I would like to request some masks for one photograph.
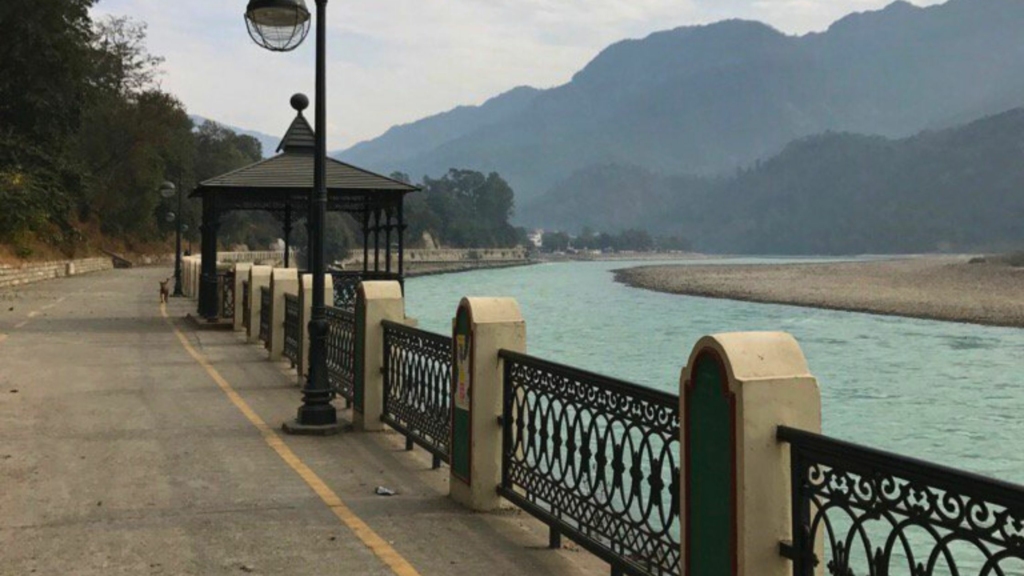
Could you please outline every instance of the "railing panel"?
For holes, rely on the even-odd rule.
[[[249,280],[243,280],[242,285],[242,292],[243,304],[242,302],[243,315],[242,324],[247,332],[250,328],[250,317],[251,305],[249,291]]]
[[[435,467],[439,464],[437,460],[450,462],[452,362],[453,360],[452,338],[409,327],[396,322],[384,321],[384,412],[382,420],[436,456]]]
[[[300,350],[299,343],[301,327],[300,306],[300,302],[298,296],[290,294],[284,294],[285,307],[284,324],[284,343],[282,355],[286,358],[290,360],[293,367],[298,363]]]
[[[905,574],[914,576],[947,575],[1007,576],[1024,574],[1024,487],[790,428],[779,427],[778,438],[789,443],[791,455],[794,535],[792,546],[784,546],[785,555],[793,559],[795,576],[812,576],[816,565],[823,561],[826,573],[836,575],[868,574],[873,575]],[[816,558],[815,547],[823,547],[826,559]]]
[[[348,272],[332,271],[332,276],[334,295],[333,303],[335,307],[354,311],[358,287],[362,279],[361,273],[357,272]]]
[[[235,311],[234,307],[235,289],[235,272],[232,270],[219,273],[217,278],[218,282],[219,296],[219,316],[223,319],[233,319]]]
[[[340,308],[354,310],[359,284],[365,280],[392,280],[403,283],[403,277],[396,273],[369,271],[341,271],[335,270],[331,271],[334,290],[334,306]]]
[[[333,307],[327,307],[326,312],[328,324],[327,347],[327,367],[329,383],[336,394],[344,398],[351,404],[354,396],[355,370],[355,360],[356,324],[354,311]]]
[[[678,575],[680,555],[679,482],[679,400],[675,396],[502,349],[500,354],[504,361],[502,481],[499,491],[502,496],[549,524],[554,542],[559,531],[612,564],[615,570],[631,574]]]
[[[260,298],[261,304],[260,315],[259,334],[258,339],[264,343],[265,347],[269,347],[271,316],[272,312],[271,307],[271,301],[272,303],[270,288],[266,286],[260,287]]]

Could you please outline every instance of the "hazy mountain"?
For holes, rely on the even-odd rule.
[[[518,87],[488,100],[480,106],[460,106],[450,111],[432,116],[413,123],[393,127],[376,139],[359,143],[346,150],[330,153],[358,165],[369,167],[387,168],[396,157],[409,158],[425,153],[445,143],[506,119],[510,116],[519,113],[529,104],[539,91],[529,87]]]
[[[952,129],[925,132],[900,140],[844,133],[828,133],[795,141],[777,156],[726,178],[695,178],[661,177],[637,167],[608,166],[581,171],[523,209],[549,227],[578,231],[584,226],[606,231],[639,226],[657,233],[680,234],[692,241],[696,249],[710,252],[801,254],[898,253],[1022,248],[1024,237],[1024,109],[1017,109]]]
[[[544,91],[520,90],[512,106],[502,96],[473,109],[460,109],[397,128],[342,153],[340,157],[382,172],[401,169],[415,177],[441,174],[451,167],[499,171],[513,186],[522,205],[580,170],[607,165],[627,165],[662,174],[725,174],[777,153],[792,140],[831,130],[904,137],[924,129],[946,127],[1024,104],[1024,3],[1019,0],[951,0],[943,5],[921,8],[899,1],[880,11],[851,15],[836,22],[825,32],[795,37],[756,22],[728,21],[706,26],[684,27],[617,43],[604,50],[566,85]]]
[[[242,134],[254,137],[261,143],[263,157],[266,158],[274,155],[276,149],[280,142],[280,136],[274,136],[260,132],[241,128],[229,125],[197,115],[192,114],[188,116],[193,122],[197,126],[208,120],[215,122],[233,131],[238,134]]]

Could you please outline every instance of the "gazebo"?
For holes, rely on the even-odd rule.
[[[221,215],[234,210],[263,210],[271,212],[282,224],[287,260],[293,219],[308,213],[314,173],[314,133],[302,111],[309,105],[306,96],[297,93],[290,101],[297,114],[281,141],[275,156],[201,182],[189,197],[202,199],[202,261],[198,313],[209,320],[218,317],[217,290],[217,244]],[[416,186],[386,177],[328,157],[326,164],[327,210],[346,212],[361,224],[363,255],[362,271],[350,275],[355,279],[392,279],[402,281],[404,273],[404,223],[403,204],[405,194],[419,190]]]

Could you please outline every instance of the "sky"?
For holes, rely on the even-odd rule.
[[[340,149],[380,135],[393,125],[406,123],[462,105],[475,105],[521,84],[545,89],[565,83],[605,47],[625,38],[641,38],[656,31],[735,18],[759,20],[791,35],[824,30],[829,24],[849,13],[882,8],[892,0],[330,0],[327,5],[327,115],[328,149]],[[282,136],[294,115],[287,102],[294,92],[314,93],[314,33],[293,53],[273,53],[260,48],[249,39],[243,19],[246,0],[99,0],[92,17],[125,16],[147,23],[149,52],[165,59],[159,81],[163,89],[177,96],[190,112],[230,125]],[[911,0],[918,6],[937,4],[942,0]]]

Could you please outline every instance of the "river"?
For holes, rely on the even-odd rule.
[[[679,373],[696,341],[703,335],[728,331],[781,330],[795,335],[822,390],[824,432],[828,435],[1024,484],[1024,417],[1024,330],[664,294],[627,287],[613,281],[611,270],[652,262],[618,262],[572,262],[414,278],[406,280],[407,314],[418,319],[421,328],[446,334],[461,296],[507,296],[517,299],[527,324],[528,352],[533,355],[678,394]],[[756,262],[760,260],[731,260],[727,263]]]

